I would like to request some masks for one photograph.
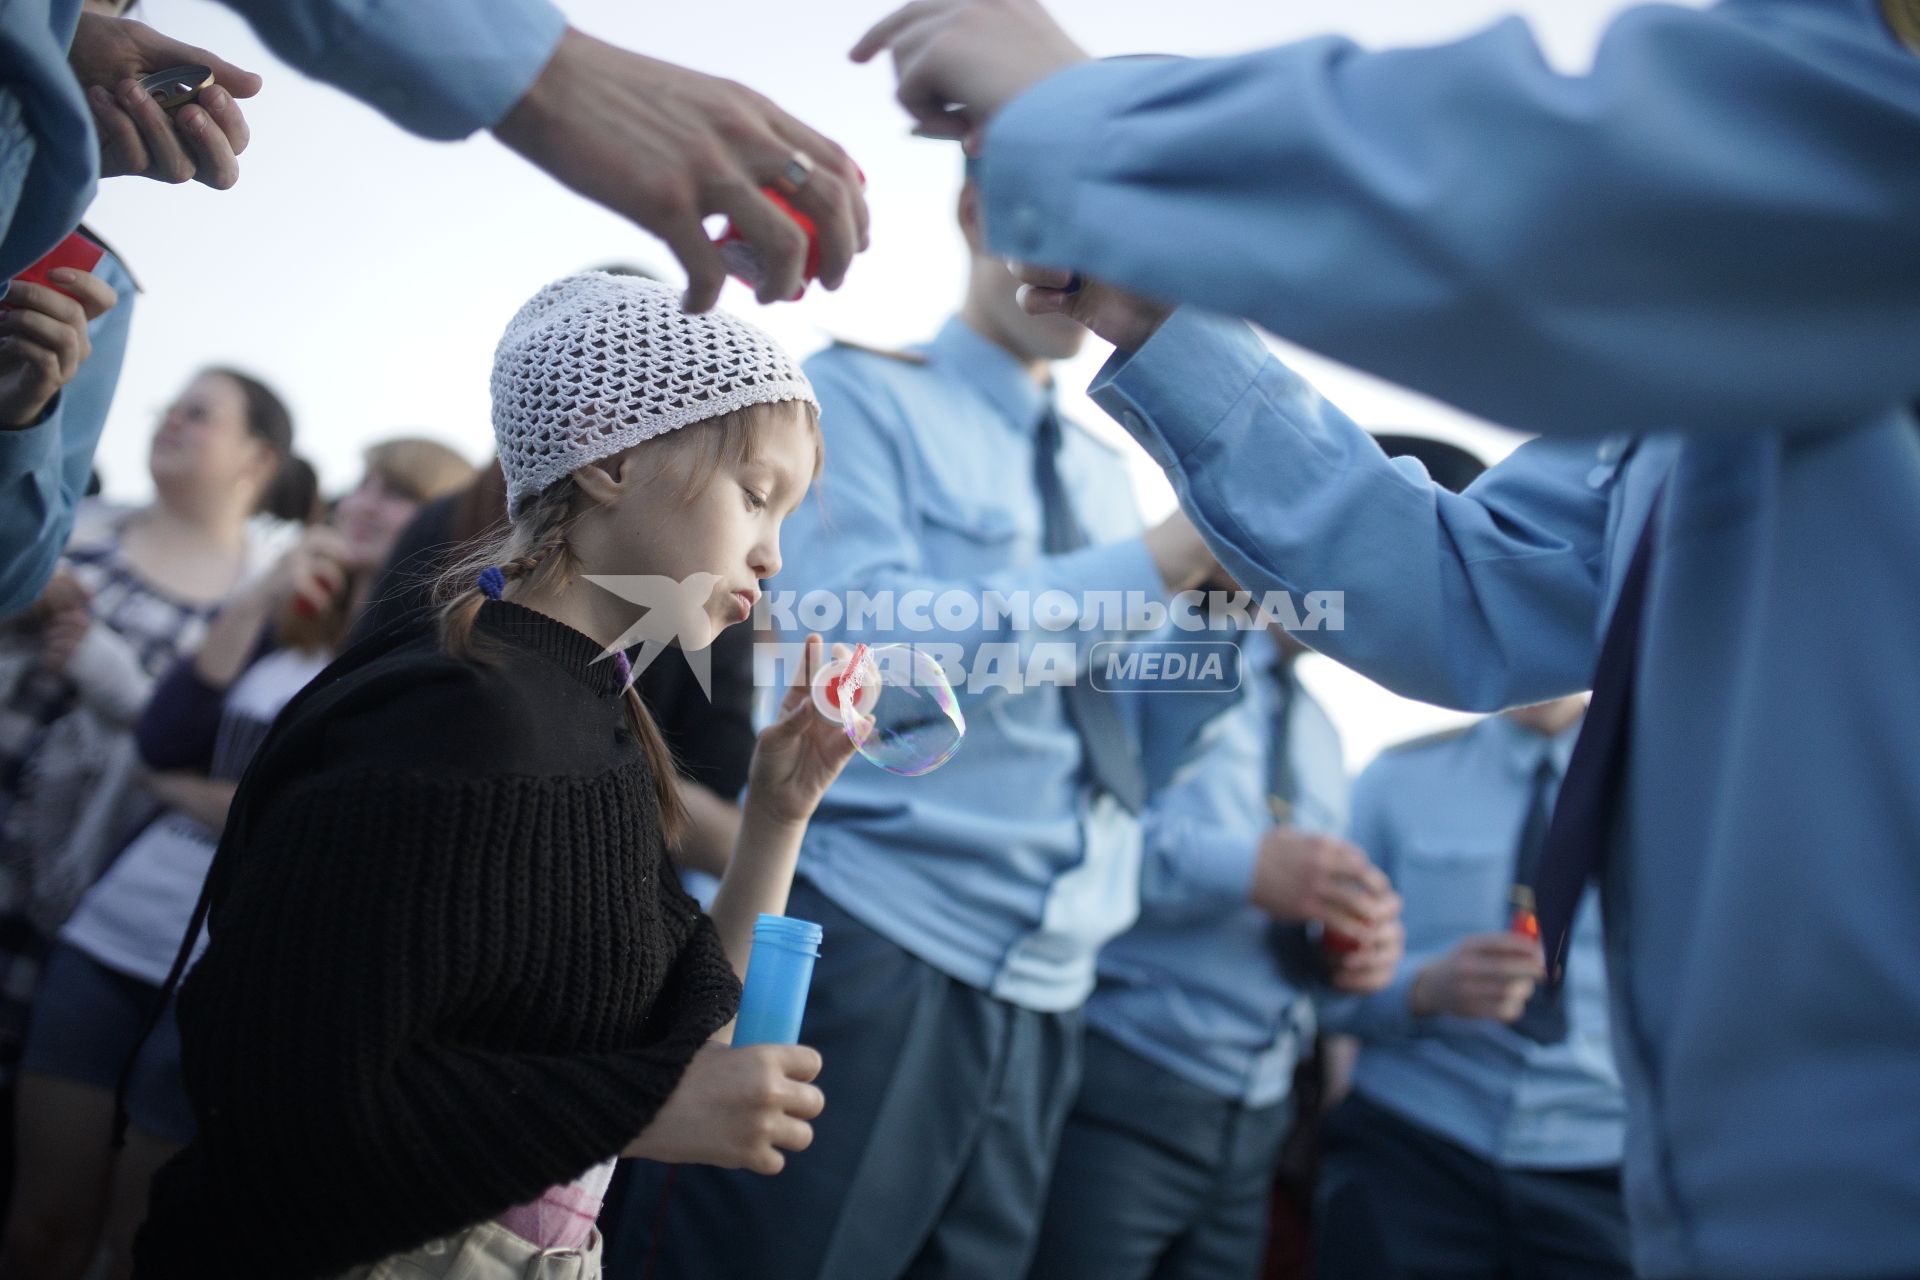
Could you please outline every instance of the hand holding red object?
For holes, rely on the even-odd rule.
[[[1427,965],[1417,976],[1409,993],[1409,1008],[1417,1017],[1438,1014],[1512,1022],[1520,1016],[1539,981],[1546,975],[1539,942],[1506,932],[1467,936],[1445,955]]]
[[[47,284],[16,278],[8,288],[5,305],[0,307],[0,428],[25,428],[38,420],[59,390],[71,381],[92,351],[88,325],[118,302],[114,289],[94,275],[68,267],[54,267],[47,271]]]

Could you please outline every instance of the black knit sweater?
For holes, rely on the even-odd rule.
[[[159,1173],[135,1253],[141,1280],[221,1276],[317,1278],[408,1250],[530,1200],[620,1151],[654,1116],[697,1048],[734,1013],[739,988],[711,924],[666,865],[652,774],[627,726],[617,671],[588,637],[514,604],[485,604],[475,634],[498,659],[481,666],[442,655],[431,636],[390,631],[350,650],[286,708],[239,789],[211,877],[211,944],[180,992],[185,1078],[199,1128],[194,1142]]]

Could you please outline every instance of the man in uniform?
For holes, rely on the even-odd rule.
[[[1053,401],[1052,364],[1077,352],[1086,332],[1073,321],[1024,315],[1004,265],[984,248],[970,181],[958,209],[972,255],[964,306],[926,347],[894,354],[838,344],[810,360],[829,461],[820,484],[788,521],[779,591],[800,598],[819,590],[841,605],[839,624],[816,627],[832,642],[944,646],[969,731],[957,754],[934,772],[906,779],[859,762],[830,789],[807,834],[788,912],[825,927],[801,1039],[820,1050],[835,1114],[777,1179],[699,1168],[641,1170],[610,1228],[615,1273],[653,1256],[662,1275],[729,1280],[922,1275],[1020,1276],[1027,1263],[1059,1133],[1079,1075],[1082,1004],[1093,985],[1095,951],[1137,912],[1142,784],[1134,709],[1084,678],[1093,646],[1125,635],[1099,601],[1158,601],[1199,584],[1214,562],[1183,515],[1143,533],[1122,457],[1061,417]],[[1185,731],[1165,721],[1216,699],[1141,696],[1137,707],[1169,737]],[[1068,684],[1029,680],[1039,659],[1064,653]]]
[[[1398,899],[1364,848],[1346,841],[1348,782],[1340,734],[1295,670],[1305,646],[1283,630],[1265,626],[1250,632],[1222,631],[1240,645],[1246,697],[1207,727],[1201,746],[1185,762],[1165,758],[1159,741],[1143,744],[1151,795],[1145,815],[1140,920],[1099,953],[1099,983],[1089,1003],[1085,1075],[1063,1138],[1032,1276],[1038,1280],[1220,1280],[1257,1274],[1263,1255],[1275,1177],[1296,1121],[1315,1124],[1316,1090],[1292,1093],[1297,1069],[1316,1043],[1316,1000],[1337,991],[1371,993],[1392,979],[1401,951]],[[1416,436],[1379,435],[1387,454],[1416,456],[1430,473],[1457,489],[1484,468],[1470,454],[1444,442]],[[1322,948],[1310,928],[1372,940],[1366,949]]]
[[[891,47],[923,129],[977,138],[990,243],[1032,264],[1030,309],[1077,315],[1125,350],[1097,382],[1097,397],[1164,466],[1228,571],[1254,589],[1305,581],[1346,589],[1346,630],[1315,635],[1314,644],[1399,692],[1460,707],[1491,710],[1593,688],[1586,726],[1562,787],[1542,874],[1542,928],[1554,961],[1586,876],[1602,877],[1615,1048],[1630,1111],[1623,1171],[1637,1273],[1651,1277],[1880,1277],[1920,1273],[1920,1126],[1910,1057],[1886,1046],[1920,1043],[1920,859],[1920,664],[1920,415],[1920,4],[1913,0],[1729,0],[1706,9],[1648,5],[1616,20],[1585,74],[1556,75],[1518,21],[1443,47],[1372,52],[1329,38],[1232,59],[1090,63],[1031,0],[929,0],[881,22],[855,55]],[[1072,291],[1072,273],[1258,320],[1281,336],[1547,439],[1523,447],[1461,499],[1393,473],[1354,429],[1240,325],[1183,310],[1168,317],[1095,288]]]
[[[1535,986],[1542,970],[1533,895],[1554,798],[1578,733],[1586,699],[1575,695],[1512,711],[1385,751],[1355,782],[1350,834],[1402,891],[1409,949],[1395,980],[1380,993],[1325,1004],[1323,1025],[1361,1038],[1351,1093],[1327,1120],[1314,1248],[1317,1273],[1328,1280],[1419,1280],[1504,1274],[1586,1280],[1621,1280],[1630,1275],[1619,1175],[1626,1111],[1610,1046],[1597,894],[1582,901],[1560,988]]]

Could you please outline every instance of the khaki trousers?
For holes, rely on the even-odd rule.
[[[597,1280],[601,1275],[601,1236],[596,1228],[582,1250],[546,1250],[497,1223],[488,1220],[455,1235],[429,1242],[415,1250],[346,1272],[339,1280]]]

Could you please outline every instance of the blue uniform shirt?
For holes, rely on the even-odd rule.
[[[1034,480],[1034,432],[1050,401],[1016,360],[956,319],[924,351],[924,364],[836,345],[806,363],[821,403],[827,462],[823,477],[783,530],[784,565],[771,591],[893,594],[892,629],[873,616],[822,630],[828,641],[947,645],[962,675],[1023,674],[1037,645],[1071,643],[1082,668],[1094,643],[1116,638],[1106,629],[1019,630],[982,610],[971,619],[948,612],[941,599],[1060,591],[1074,604],[1091,592],[1136,592],[1164,601],[1164,588],[1143,542],[1131,487],[1120,455],[1077,429],[1067,430],[1059,467],[1094,546],[1060,555],[1041,554],[1042,507]],[[806,836],[798,870],[850,914],[950,976],[1036,1010],[1075,1008],[1092,988],[1094,951],[1135,917],[1139,874],[1139,823],[1107,797],[1092,799],[1080,778],[1082,747],[1055,685],[1016,692],[956,681],[969,731],[958,753],[937,771],[917,778],[896,777],[856,758],[828,792]]]
[[[1842,1278],[1920,1274],[1920,856],[1920,614],[1920,216],[1920,61],[1893,37],[1875,0],[1734,0],[1705,10],[1649,5],[1616,21],[1586,75],[1557,75],[1517,22],[1451,46],[1375,53],[1324,40],[1225,61],[1093,63],[1048,79],[994,120],[980,182],[995,250],[1256,319],[1285,337],[1500,421],[1550,434],[1663,433],[1669,461],[1660,550],[1648,587],[1618,841],[1604,886],[1615,1048],[1630,1111],[1624,1171],[1636,1269],[1647,1277]],[[1104,402],[1162,462],[1225,565],[1247,586],[1345,589],[1346,630],[1314,634],[1314,644],[1401,693],[1489,710],[1583,688],[1649,492],[1596,444],[1530,444],[1458,499],[1391,465],[1249,336],[1185,315],[1101,378]]]
[[[86,491],[96,446],[103,430],[123,362],[135,303],[135,285],[122,263],[108,251],[92,272],[116,291],[117,304],[88,325],[92,353],[52,401],[39,424],[26,428],[0,431],[0,546],[6,557],[0,563],[0,619],[19,611],[37,599],[57,564],[71,534],[78,505]]]
[[[1604,962],[1596,893],[1584,896],[1571,938],[1564,995],[1569,1035],[1557,1044],[1541,1045],[1492,1020],[1412,1016],[1407,999],[1416,973],[1469,935],[1503,932],[1508,926],[1516,854],[1540,761],[1549,755],[1563,776],[1578,726],[1548,738],[1496,715],[1464,731],[1388,750],[1364,771],[1354,787],[1351,836],[1392,879],[1403,899],[1408,951],[1391,987],[1375,995],[1331,1000],[1324,1008],[1324,1025],[1363,1037],[1353,1088],[1372,1101],[1504,1168],[1565,1169],[1618,1165],[1621,1156],[1626,1110],[1610,1047]]]
[[[1140,920],[1099,953],[1099,984],[1086,1009],[1089,1025],[1131,1051],[1219,1097],[1253,1107],[1271,1106],[1287,1098],[1296,1062],[1315,1034],[1312,995],[1285,969],[1271,942],[1273,920],[1248,902],[1258,843],[1271,824],[1268,802],[1277,694],[1271,665],[1278,651],[1267,633],[1251,633],[1243,640],[1245,700],[1205,728],[1199,749],[1182,765],[1151,740],[1145,744],[1149,781],[1157,784],[1143,819],[1144,856]],[[1337,833],[1345,828],[1348,784],[1338,732],[1325,712],[1295,680],[1289,710],[1289,748],[1296,787],[1292,822],[1304,830]]]
[[[81,8],[80,0],[11,0],[0,7],[0,66],[6,69],[0,88],[0,281],[6,281],[53,249],[77,224],[93,196],[98,166],[98,150],[89,109],[66,58]]]
[[[360,99],[409,132],[432,139],[455,140],[496,125],[525,93],[554,52],[566,25],[564,13],[548,0],[312,0],[220,0],[246,18],[262,41],[289,64]]]

